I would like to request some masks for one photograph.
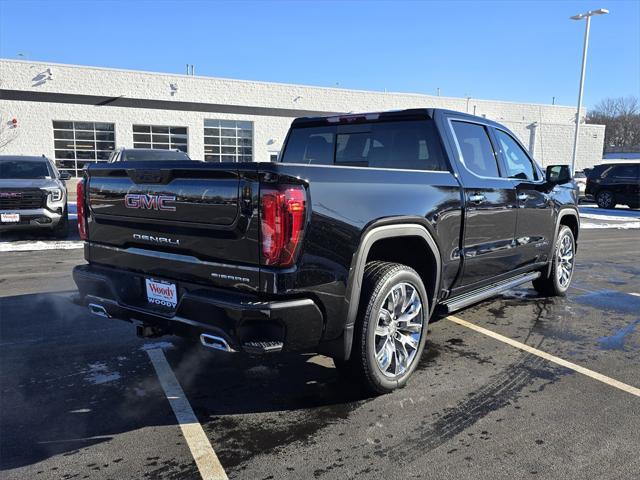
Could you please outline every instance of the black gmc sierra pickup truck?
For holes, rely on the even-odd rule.
[[[542,295],[563,295],[572,280],[579,229],[577,190],[566,166],[550,166],[544,173],[507,128],[489,120],[457,112],[435,109],[417,109],[393,112],[296,119],[290,128],[279,163],[124,162],[90,165],[78,187],[78,221],[88,263],[73,270],[80,301],[95,314],[134,322],[140,336],[179,335],[198,338],[204,346],[229,352],[242,351],[255,354],[283,351],[317,352],[333,357],[338,368],[362,382],[371,392],[384,393],[404,385],[416,367],[424,347],[428,321],[436,309],[449,313],[531,280]]]

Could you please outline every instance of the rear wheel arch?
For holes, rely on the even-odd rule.
[[[354,256],[351,266],[346,295],[348,301],[347,314],[345,321],[344,348],[345,358],[349,358],[351,350],[353,337],[353,329],[357,316],[361,298],[362,283],[366,264],[371,261],[380,260],[407,265],[418,272],[426,288],[431,313],[435,306],[440,283],[442,264],[439,247],[433,235],[428,231],[426,227],[418,223],[400,223],[373,227],[366,231]]]

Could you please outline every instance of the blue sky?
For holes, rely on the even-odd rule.
[[[448,1],[378,2],[356,1],[251,1],[53,1],[0,0],[0,57],[17,59],[20,52],[32,60],[166,72],[184,73],[186,63],[196,64],[196,74],[201,75],[373,90],[435,94],[439,87],[442,95],[546,103],[555,95],[557,104],[576,104],[584,27],[584,21],[572,21],[567,17],[590,9],[609,8],[611,14],[593,18],[584,104],[589,107],[606,97],[640,94],[640,1]]]

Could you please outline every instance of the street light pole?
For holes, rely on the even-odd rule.
[[[581,71],[579,88],[577,109],[576,116],[576,122],[571,167],[571,171],[572,177],[575,173],[575,168],[577,157],[577,151],[580,123],[580,115],[582,104],[582,100],[585,76],[590,27],[591,16],[596,15],[606,14],[610,12],[606,8],[593,11],[569,17],[574,20],[580,20],[586,17],[586,22],[584,39]]]

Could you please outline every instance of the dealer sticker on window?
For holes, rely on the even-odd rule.
[[[145,279],[146,285],[147,299],[149,303],[166,307],[175,308],[177,304],[177,292],[176,285],[171,283],[156,281],[152,279]]]
[[[0,214],[0,221],[3,223],[16,223],[20,222],[20,215],[16,213],[4,213]]]

